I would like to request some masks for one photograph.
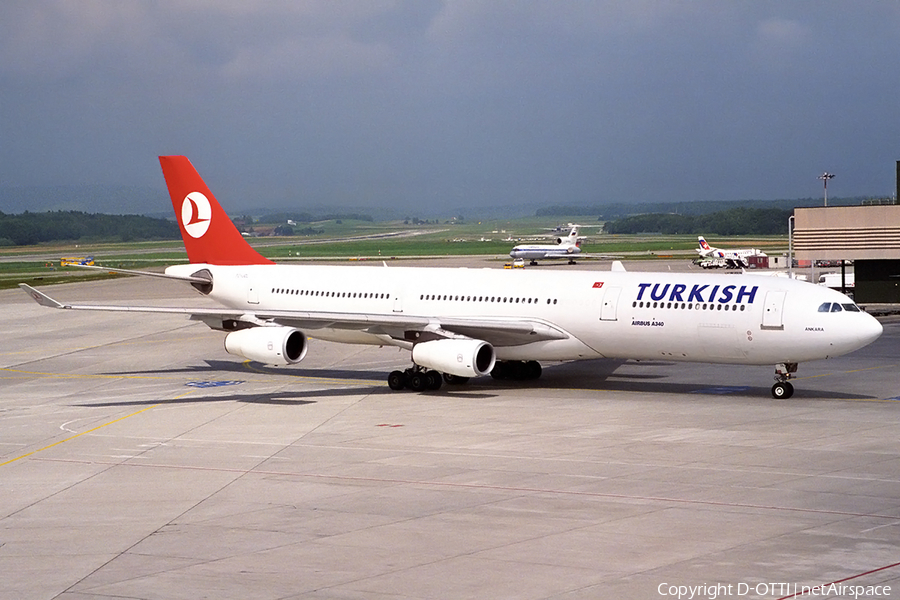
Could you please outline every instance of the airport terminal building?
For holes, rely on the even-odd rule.
[[[855,276],[855,301],[862,303],[900,303],[900,204],[887,205],[796,208],[794,212],[794,229],[792,234],[794,257],[800,260],[853,260]],[[900,162],[898,162],[898,181],[900,181]]]

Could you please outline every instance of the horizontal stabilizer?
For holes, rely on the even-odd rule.
[[[166,273],[143,271],[91,265],[71,265],[79,268],[106,272],[140,276],[154,277],[187,282],[191,283],[208,284],[212,282],[209,278],[185,275],[185,276]]]

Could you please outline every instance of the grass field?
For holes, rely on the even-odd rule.
[[[478,221],[455,224],[448,223],[408,224],[401,222],[375,223],[363,221],[326,222],[314,223],[309,226],[324,233],[308,236],[247,238],[262,255],[277,261],[328,259],[382,259],[429,256],[495,256],[499,261],[508,260],[508,252],[518,243],[552,243],[558,234],[550,230],[558,225],[565,229],[568,222],[579,222],[577,216],[550,221],[545,218],[530,217],[504,221]],[[108,276],[72,267],[59,267],[59,259],[64,256],[94,256],[96,264],[113,268],[158,269],[167,265],[188,262],[181,241],[131,243],[58,244],[0,249],[0,288],[12,288],[20,282],[42,284],[81,281]],[[698,242],[695,235],[608,235],[599,233],[602,222],[581,220],[584,253],[623,256],[631,260],[676,255],[692,256]],[[779,254],[787,249],[786,236],[721,238],[706,235],[711,244],[726,247],[756,247],[769,254]]]

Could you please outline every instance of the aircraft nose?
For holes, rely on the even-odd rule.
[[[866,313],[864,313],[865,318],[860,325],[858,332],[859,337],[864,346],[873,342],[881,336],[883,332],[883,326],[876,318]]]

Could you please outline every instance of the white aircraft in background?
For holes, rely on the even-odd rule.
[[[750,265],[746,257],[753,256],[767,256],[763,252],[755,248],[733,249],[735,250],[722,249],[710,246],[703,236],[698,236],[699,248],[697,250],[700,259],[700,265],[704,268],[717,268],[723,266],[729,268],[745,268]]]
[[[495,269],[290,265],[272,263],[247,244],[186,157],[166,156],[160,159],[190,263],[168,267],[164,273],[132,273],[181,280],[222,304],[224,308],[180,308],[63,304],[24,284],[19,285],[40,304],[59,309],[184,314],[226,334],[224,344],[228,353],[265,364],[286,365],[300,362],[309,351],[308,337],[353,344],[391,345],[411,350],[412,367],[388,375],[391,389],[436,390],[444,381],[457,383],[489,373],[496,378],[533,379],[541,375],[541,362],[602,358],[636,359],[759,365],[775,363],[776,383],[772,388],[774,398],[789,398],[794,390],[789,380],[801,361],[835,357],[863,347],[881,336],[882,326],[841,293],[816,285],[783,278],[732,275],[625,272],[618,262],[611,271],[532,271]]]
[[[578,236],[579,226],[570,224],[571,230],[567,237],[558,237],[555,244],[541,244],[521,245],[514,247],[510,254],[513,259],[529,259],[531,265],[537,265],[537,260],[550,259],[567,259],[570,264],[575,264],[574,256],[581,252],[580,241]]]

